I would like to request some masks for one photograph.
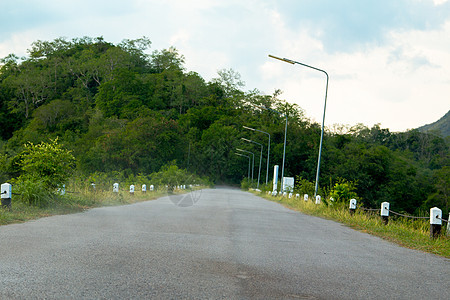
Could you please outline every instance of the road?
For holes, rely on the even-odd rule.
[[[126,206],[99,208],[76,214],[50,217],[26,223],[0,226],[0,299],[426,299],[447,299],[450,292],[450,260],[437,256],[403,248],[367,234],[356,231],[334,222],[298,213],[248,193],[230,189],[208,189],[196,194],[194,201],[186,201],[190,196],[165,197],[160,199]]]

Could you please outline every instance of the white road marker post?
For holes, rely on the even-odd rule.
[[[355,213],[357,205],[357,200],[355,199],[351,199],[350,202],[349,207],[349,211],[352,216]]]
[[[382,204],[381,202],[381,207],[380,214],[385,225],[387,225],[389,220],[389,209],[390,205],[389,202],[383,202]]]
[[[321,196],[320,195],[316,195],[315,205],[316,204],[320,204],[321,202]]]
[[[449,236],[450,236],[450,214],[449,212],[449,216],[447,220],[448,220],[447,225],[446,235]]]
[[[436,207],[434,207],[430,209],[430,237],[432,238],[436,238],[440,235],[441,231],[442,223],[442,210]]]
[[[12,185],[8,183],[5,183],[1,184],[1,206],[6,208],[11,209],[12,191]]]

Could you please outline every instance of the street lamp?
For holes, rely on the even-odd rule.
[[[329,77],[327,72],[321,69],[302,63],[288,59],[284,58],[280,58],[272,55],[269,55],[269,57],[283,61],[292,64],[298,64],[318,71],[323,72],[326,76],[327,81],[326,84],[325,99],[324,104],[324,108],[322,125],[320,142],[318,160],[316,176],[315,189],[315,196],[317,195],[320,170],[321,156],[324,131],[325,116],[326,108],[327,95],[329,78]]]
[[[259,188],[260,177],[261,167],[262,159],[262,155],[263,145],[259,143],[252,140],[247,139],[245,138],[241,138],[242,140],[252,143],[257,144],[261,146],[260,161],[259,166],[258,179],[257,188]]]
[[[266,179],[266,186],[268,183],[269,165],[270,155],[270,137],[271,137],[269,133],[264,131],[252,128],[245,126],[243,126],[243,128],[254,131],[260,132],[268,135],[269,138],[268,143],[268,151],[267,162]]]
[[[248,153],[253,155],[252,171],[252,173],[251,171],[252,175],[251,177],[252,179],[252,184],[253,182],[254,165],[254,153],[249,151],[237,148],[235,149],[242,152]]]
[[[235,154],[239,156],[246,157],[249,159],[248,174],[248,179],[250,179],[250,164],[251,164],[250,160],[250,156],[244,155],[236,152]]]
[[[280,188],[281,186],[281,191],[283,191],[283,183],[284,171],[285,161],[286,143],[287,128],[288,120],[287,112],[286,114],[282,114],[282,113],[270,108],[253,104],[250,104],[256,107],[274,112],[280,115],[281,116],[285,116],[286,118],[285,130],[284,141],[283,157],[282,168],[281,181]]]

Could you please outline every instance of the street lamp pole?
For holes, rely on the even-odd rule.
[[[250,158],[252,157],[245,155],[241,154],[236,152],[235,154],[239,156],[246,157],[249,159],[248,172],[248,179],[250,179],[250,165],[251,163]]]
[[[315,196],[317,195],[319,179],[321,156],[323,142],[324,130],[325,119],[326,107],[327,97],[328,87],[329,77],[327,72],[323,70],[303,63],[284,58],[280,58],[272,55],[269,55],[269,57],[283,61],[292,64],[297,64],[316,70],[321,72],[325,74],[327,79],[326,84],[325,99],[324,104],[324,108],[322,124],[321,135],[319,149],[318,161],[316,174],[315,191]]]
[[[252,128],[246,126],[242,126],[246,129],[263,133],[268,135],[268,148],[267,161],[266,178],[266,186],[268,183],[269,165],[270,155],[270,139],[271,137],[269,133],[264,131]]]
[[[256,107],[274,112],[280,115],[280,116],[284,116],[285,115],[286,119],[285,130],[284,141],[283,158],[282,167],[281,182],[280,187],[282,192],[283,190],[283,183],[284,171],[285,161],[286,143],[287,130],[288,118],[287,113],[285,114],[282,114],[282,113],[270,108],[264,107],[266,106],[261,106],[253,104],[250,104]]]
[[[241,138],[242,140],[252,143],[260,145],[261,147],[260,159],[259,168],[258,177],[257,188],[259,188],[260,176],[261,169],[262,157],[263,145],[255,141],[244,138]]]
[[[252,171],[251,173],[252,183],[253,183],[254,166],[254,153],[249,151],[237,148],[235,149],[242,152],[248,153],[253,155]]]

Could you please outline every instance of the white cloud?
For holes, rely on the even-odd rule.
[[[441,5],[449,1],[447,0],[433,0],[433,2],[436,6]]]
[[[450,75],[450,21],[441,28],[429,31],[414,30],[406,31],[402,30],[392,31],[387,35],[385,45],[367,45],[349,53],[328,54],[324,50],[319,39],[315,39],[312,34],[302,31],[294,31],[286,27],[280,22],[278,26],[281,49],[279,55],[324,69],[330,74],[330,83],[328,97],[326,124],[340,123],[353,125],[357,123],[363,123],[369,126],[378,123],[395,131],[405,130],[433,122],[443,116],[449,109]],[[277,87],[284,91],[283,98],[291,102],[295,102],[305,109],[307,115],[318,121],[322,119],[325,89],[325,75],[298,65],[293,66],[276,60],[263,62],[260,66],[261,78],[270,91]]]

